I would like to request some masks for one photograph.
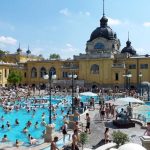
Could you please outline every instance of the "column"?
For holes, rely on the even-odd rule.
[[[150,150],[150,136],[143,136],[140,138],[142,142],[142,146],[146,148],[148,150]]]
[[[53,140],[53,136],[54,134],[55,128],[54,124],[50,124],[46,126],[46,134],[44,136],[44,142],[51,142]]]

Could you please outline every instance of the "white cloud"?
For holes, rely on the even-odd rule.
[[[9,45],[16,45],[17,41],[17,40],[11,37],[4,36],[0,36],[0,44]]]
[[[65,16],[70,16],[71,14],[71,13],[68,8],[65,8],[61,10],[60,9],[59,13]]]
[[[34,49],[30,49],[32,54],[37,55],[41,55],[39,54],[45,55],[43,54],[44,50],[43,48],[32,48]]]
[[[142,24],[146,27],[150,27],[150,22],[145,22]]]
[[[68,58],[72,58],[74,54],[75,55],[78,55],[79,53],[79,49],[75,48],[72,44],[68,43],[67,43],[64,48],[61,49],[60,54],[61,58],[67,59]]]
[[[16,28],[12,25],[6,22],[0,21],[0,28],[3,29],[9,29],[10,31],[14,31],[15,29]]]
[[[137,48],[135,49],[137,52],[137,54],[142,55],[149,54],[149,50],[147,49],[141,48]]]
[[[122,22],[120,20],[116,19],[114,19],[107,17],[108,19],[108,24],[111,25],[120,25]]]
[[[74,47],[69,43],[68,44],[67,42],[66,47],[70,48]]]
[[[78,50],[74,47],[72,47],[74,46],[69,43],[67,43],[65,47],[65,48],[62,49],[62,51],[69,52],[76,52]]]
[[[86,12],[81,11],[80,10],[79,15],[86,16],[90,16],[91,15],[90,12],[86,11]]]
[[[88,12],[85,12],[86,17],[87,16],[90,16],[90,12],[86,11]]]

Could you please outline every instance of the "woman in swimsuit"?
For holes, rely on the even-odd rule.
[[[104,133],[105,143],[105,144],[111,141],[110,140],[109,128],[106,128]]]
[[[150,122],[147,123],[147,128],[144,134],[145,135],[150,136]]]

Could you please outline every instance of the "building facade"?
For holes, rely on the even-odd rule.
[[[20,70],[22,74],[23,80],[21,84],[28,84],[28,85],[44,87],[48,81],[44,80],[43,76],[46,74],[50,75],[55,74],[57,75],[57,79],[53,82],[58,86],[62,87],[71,86],[72,80],[67,76],[70,74],[76,74],[78,78],[74,79],[74,84],[81,86],[96,87],[107,87],[112,88],[116,87],[125,88],[138,88],[142,81],[146,81],[150,82],[150,55],[138,55],[135,49],[133,48],[129,39],[127,40],[126,45],[121,51],[120,48],[120,41],[116,34],[108,25],[108,20],[104,14],[100,20],[100,26],[95,29],[91,34],[89,39],[86,43],[85,53],[77,55],[71,60],[44,60],[41,56],[37,56],[31,55],[29,48],[25,55],[24,53],[23,55],[20,45],[15,54],[9,54],[0,57],[2,61],[0,65],[0,85],[4,86],[8,85],[7,79],[10,69]]]

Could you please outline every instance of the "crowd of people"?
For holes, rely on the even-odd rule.
[[[33,119],[35,117],[37,109],[40,108],[46,109],[45,108],[51,109],[52,113],[52,118],[50,118],[54,121],[56,120],[58,116],[57,111],[59,108],[61,111],[61,115],[63,116],[63,120],[64,124],[61,128],[63,139],[64,145],[66,140],[66,136],[69,136],[69,140],[72,140],[72,150],[78,150],[80,144],[79,133],[84,131],[85,132],[89,134],[91,134],[91,117],[89,113],[86,113],[85,117],[86,123],[85,127],[79,122],[80,118],[80,112],[81,108],[83,113],[86,110],[94,111],[96,110],[95,103],[95,99],[92,97],[88,98],[86,103],[81,102],[79,98],[75,97],[74,100],[74,115],[73,122],[74,120],[73,131],[72,129],[73,134],[69,133],[68,128],[68,123],[69,115],[73,113],[72,112],[71,103],[67,100],[64,97],[68,95],[64,93],[60,93],[61,99],[57,104],[49,106],[49,101],[46,99],[42,99],[42,93],[40,98],[39,99],[34,96],[31,97],[31,93],[29,88],[26,89],[22,91],[19,88],[17,89],[10,92],[3,90],[1,92],[1,99],[0,104],[2,107],[5,113],[10,113],[15,110],[15,111],[19,111],[21,109],[25,109],[27,113],[31,114]],[[109,103],[105,103],[105,98],[104,101],[100,100],[98,109],[101,122],[102,121],[106,121],[110,119],[121,117],[126,115],[129,117],[133,116],[132,115],[132,108],[130,104],[129,105],[125,111],[122,107],[121,112],[117,112],[114,104]],[[37,121],[33,124],[32,120],[29,120],[26,122],[22,131],[26,136],[30,144],[35,144],[39,141],[33,137],[29,132],[29,128],[33,125],[35,130],[37,130],[38,129],[40,125],[44,126],[48,125],[47,124],[46,120],[45,122],[46,114],[43,112],[41,116],[41,120],[35,120]],[[108,143],[110,141],[110,137],[109,128],[106,128],[104,135],[105,143]],[[57,145],[58,137],[55,137],[53,141],[51,143],[51,150],[55,150],[58,149]],[[6,128],[11,131],[11,129],[12,124],[8,121],[7,120],[6,124],[2,124],[1,127],[2,130]],[[17,117],[14,121],[14,126],[19,126],[21,121]],[[107,96],[110,94],[103,92],[105,91],[99,91],[99,96]],[[0,141],[4,142],[8,141],[8,138],[6,133]],[[145,133],[145,135],[149,135],[150,132],[149,125]],[[17,138],[15,144],[18,148],[20,142]],[[5,119],[5,117],[3,114],[0,119],[2,123]],[[53,96],[58,95],[60,94],[55,92],[54,91]],[[45,129],[42,134],[42,137],[44,137],[45,131]],[[13,91],[13,94],[9,94],[7,93],[12,93]],[[130,94],[136,94],[134,92]]]

